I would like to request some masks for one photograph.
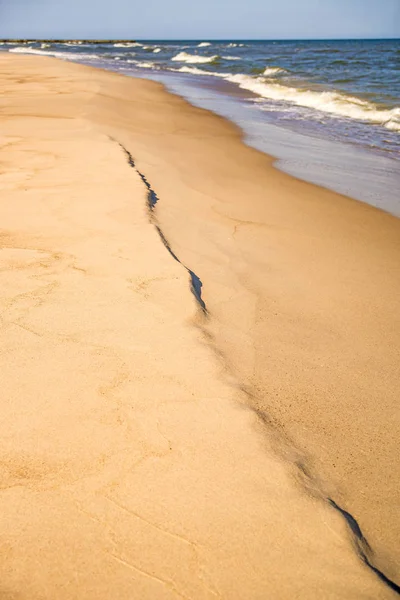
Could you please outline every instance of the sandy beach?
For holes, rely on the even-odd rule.
[[[273,159],[244,145],[240,131],[230,123],[167,92],[160,84],[43,57],[0,54],[0,165],[1,389],[0,598],[5,600],[212,599],[387,599],[397,597],[400,574],[399,408],[400,220],[383,212],[274,170]]]

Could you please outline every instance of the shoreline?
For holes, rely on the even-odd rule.
[[[310,183],[368,205],[400,218],[400,203],[394,201],[400,180],[397,160],[388,154],[369,147],[363,147],[348,141],[330,140],[307,131],[298,131],[272,122],[264,121],[255,107],[244,102],[250,97],[257,97],[253,93],[240,90],[235,94],[228,94],[219,88],[219,81],[213,81],[211,75],[209,84],[204,86],[204,81],[196,81],[196,77],[165,72],[161,75],[145,69],[133,71],[114,71],[129,76],[161,82],[168,91],[185,99],[191,104],[212,112],[237,125],[243,133],[243,143],[273,158],[275,167],[282,172],[305,182]],[[197,92],[203,88],[217,91],[213,100],[208,94],[203,97]],[[111,69],[104,66],[98,67],[111,72]],[[188,80],[193,77],[194,85]]]
[[[252,570],[261,568],[253,582],[252,595],[280,590],[280,597],[310,597],[310,589],[315,591],[315,597],[320,597],[329,581],[330,597],[341,597],[341,586],[346,586],[346,597],[392,598],[387,588],[379,586],[375,578],[357,562],[352,561],[353,550],[340,518],[323,502],[304,493],[303,485],[298,487],[291,479],[300,468],[317,499],[327,480],[333,483],[326,472],[322,478],[325,482],[320,488],[312,472],[322,474],[318,464],[315,470],[303,456],[297,456],[294,448],[279,449],[271,435],[272,430],[264,427],[263,441],[257,436],[262,422],[282,426],[277,414],[269,414],[270,391],[265,394],[266,406],[258,404],[262,382],[249,379],[248,369],[254,370],[254,358],[261,360],[265,349],[247,337],[252,331],[251,323],[257,323],[255,298],[259,309],[263,307],[263,297],[271,305],[271,290],[266,295],[253,288],[261,282],[258,263],[262,266],[262,273],[269,272],[270,279],[282,268],[277,250],[286,261],[292,261],[287,233],[294,225],[297,230],[296,253],[304,256],[311,229],[316,242],[317,223],[324,230],[328,218],[331,236],[335,236],[335,226],[356,218],[362,224],[359,233],[373,234],[386,259],[391,260],[390,240],[398,232],[397,220],[371,208],[287,176],[272,168],[273,160],[241,144],[239,130],[222,118],[193,107],[180,98],[160,89],[159,84],[129,79],[118,75],[52,59],[12,57],[4,62],[0,55],[0,67],[9,69],[7,77],[12,83],[15,66],[31,94],[30,99],[22,95],[17,84],[11,87],[15,109],[9,107],[2,113],[17,116],[7,119],[11,144],[20,137],[26,121],[32,129],[33,144],[37,135],[40,138],[44,123],[67,164],[65,173],[57,162],[61,182],[73,173],[73,182],[68,184],[72,192],[71,208],[68,199],[71,193],[68,187],[60,193],[66,194],[59,223],[59,206],[52,199],[58,182],[53,179],[51,163],[41,185],[49,188],[48,207],[57,227],[48,240],[44,237],[35,251],[44,252],[44,246],[50,242],[54,252],[64,237],[59,238],[57,228],[72,239],[63,250],[80,259],[76,264],[91,275],[84,280],[97,298],[107,290],[111,307],[117,299],[112,297],[112,287],[105,287],[101,280],[90,274],[99,271],[101,262],[114,255],[103,250],[115,245],[114,252],[128,255],[128,263],[121,273],[120,263],[110,264],[112,270],[116,269],[113,285],[124,294],[118,313],[110,312],[107,303],[100,311],[91,303],[90,296],[83,295],[93,325],[87,330],[97,347],[103,336],[111,344],[113,330],[118,333],[112,353],[120,354],[120,346],[129,365],[134,355],[130,356],[138,341],[130,340],[126,323],[119,321],[122,316],[128,319],[141,346],[148,345],[148,352],[156,351],[157,362],[141,356],[135,349],[134,357],[146,372],[150,360],[156,373],[149,372],[147,389],[128,372],[125,373],[132,399],[134,398],[133,413],[124,389],[118,391],[119,383],[110,382],[102,384],[107,393],[120,395],[117,403],[133,424],[138,410],[145,424],[145,445],[164,446],[170,436],[175,440],[172,446],[186,449],[187,460],[174,458],[156,449],[159,458],[140,467],[140,478],[135,478],[130,488],[107,460],[104,473],[102,466],[90,485],[70,491],[100,523],[106,518],[107,527],[113,524],[115,539],[124,547],[123,536],[117,531],[115,520],[92,493],[101,479],[103,487],[109,477],[107,469],[114,480],[113,503],[116,506],[143,500],[139,510],[149,514],[143,520],[157,524],[156,529],[182,531],[172,536],[187,540],[187,529],[204,544],[215,527],[215,549],[221,544],[221,536],[228,551],[223,560],[239,560],[241,573],[224,567],[218,573],[209,559],[222,561],[209,547],[202,570],[212,573],[213,585],[205,597],[215,596],[215,588],[234,598],[245,587],[230,588],[226,577],[230,578],[234,572],[241,585],[248,585],[247,559],[251,556]],[[30,315],[18,317],[18,325],[34,330],[52,323],[56,331],[61,325],[52,319],[52,308],[65,302],[68,310],[60,331],[66,340],[72,336],[82,310],[71,284],[69,271],[59,273],[52,264],[55,279],[67,296],[59,295],[55,305],[44,300],[44,309],[31,307]],[[102,246],[96,243],[90,255],[85,248],[92,243],[79,201],[80,188],[74,182],[81,167],[69,165],[75,152],[83,165],[86,156],[99,156],[103,169],[99,170],[95,161],[88,172],[90,185],[86,188],[97,227],[107,227],[102,230]],[[211,317],[205,323],[202,316],[193,312],[192,302],[186,297],[187,275],[197,277],[202,286],[200,299],[206,304]],[[137,291],[143,293],[146,301],[133,305],[140,318],[136,323],[129,306],[132,301],[131,294],[125,298],[123,279],[118,278],[130,269],[138,270]],[[21,240],[27,236],[37,246],[44,224],[29,214],[23,231],[19,231],[18,218],[9,221]],[[129,215],[131,185],[139,195],[134,198],[140,198],[133,228],[138,237],[138,245],[130,250],[132,224],[122,226],[120,215]],[[63,119],[72,119],[86,150],[80,153],[78,146],[64,140],[69,128],[62,128]],[[170,574],[159,580],[170,592],[169,595],[155,597],[174,597],[181,594],[176,586],[176,563],[167,568]],[[154,385],[162,395],[178,394],[183,400],[189,394],[195,397],[189,405],[186,400],[178,406],[161,401],[154,404]],[[301,590],[289,572],[300,569],[310,559],[315,569],[302,575],[312,588]],[[125,160],[137,170],[136,181],[127,175],[119,156],[110,145],[112,137],[125,151]],[[154,237],[146,238],[148,224],[143,211],[147,194],[148,212],[156,214],[156,221],[151,223],[163,244],[156,243]],[[390,578],[393,571],[373,538],[372,547],[378,549],[376,570],[380,568]],[[179,575],[180,585],[189,595],[196,593],[192,574]],[[324,267],[336,270],[334,257],[326,252],[330,240],[321,238],[320,251],[325,247]],[[148,576],[156,564],[163,569],[163,557],[152,549],[153,568],[145,565],[137,569]],[[261,420],[257,422],[247,417],[248,409],[233,409],[232,400],[249,404]],[[354,498],[342,496],[343,491],[333,488],[335,500],[350,511]],[[118,185],[119,194],[112,199],[102,194],[95,177],[103,179],[108,194]],[[200,513],[208,516],[197,522],[191,509],[186,515],[187,507],[194,501]],[[289,364],[293,363],[289,345],[277,355]],[[360,521],[355,515],[368,539],[373,528],[373,521],[364,526],[365,513]],[[264,194],[259,191],[268,186],[269,193],[282,204],[274,206],[268,197],[266,207]],[[71,224],[78,223],[83,236],[73,243]],[[153,281],[159,281],[154,289],[145,284],[146,275],[153,271]],[[132,437],[126,438],[130,453],[140,457],[140,447],[131,448]],[[105,312],[114,324],[112,329],[103,332]],[[266,248],[274,263],[267,268],[262,263]],[[357,245],[356,254],[361,251],[368,257],[368,248],[360,247],[361,238],[351,240]],[[328,563],[318,564],[321,551],[331,553]],[[148,490],[165,491],[161,504]],[[188,377],[187,384],[175,390],[173,381]],[[151,328],[141,332],[141,318],[150,319]],[[300,213],[306,211],[315,219],[312,228]],[[272,563],[268,566],[256,550],[261,547]],[[279,323],[276,340],[285,334],[285,323]],[[131,566],[133,562],[119,553],[120,564]],[[158,272],[160,259],[169,275],[167,278]],[[168,369],[161,380],[157,369],[164,363]],[[355,229],[344,228],[342,244]],[[324,323],[321,321],[317,334],[324,340]],[[120,590],[123,581],[113,570],[113,576]],[[330,572],[329,564],[342,565],[338,572]],[[17,202],[24,202],[22,191],[15,191]],[[163,472],[166,467],[172,476],[171,481],[165,480]],[[244,530],[234,512],[240,509]],[[38,591],[40,584],[31,570],[29,570]],[[289,430],[281,432],[283,438],[293,438]],[[341,441],[345,445],[352,441],[346,433]],[[184,513],[184,527],[175,509]],[[217,504],[225,509],[213,517]],[[104,206],[107,220],[97,212]],[[174,492],[176,483],[180,481],[180,495]],[[238,545],[245,544],[246,554],[243,556]],[[146,246],[152,252],[143,254],[140,247]],[[386,287],[376,282],[382,296]],[[149,543],[147,536],[139,538],[145,546]],[[188,482],[177,475],[183,469]],[[298,562],[288,548],[300,554]],[[266,518],[273,529],[262,527]],[[7,276],[15,287],[13,271]],[[150,409],[140,396],[144,394],[151,406]],[[149,589],[141,597],[154,597]],[[31,194],[36,194],[34,174]],[[380,426],[371,419],[365,425]],[[303,360],[300,349],[296,351],[298,360]],[[72,443],[75,444],[76,432],[72,429]],[[125,456],[120,447],[118,462]],[[327,440],[335,453],[334,440]],[[292,537],[292,528],[295,527],[297,541]],[[55,125],[54,133],[49,124],[52,118]],[[287,578],[282,589],[284,572],[286,568]],[[384,469],[391,466],[389,461],[380,467]],[[287,299],[289,290],[280,290]],[[124,244],[124,252],[118,249],[118,244]],[[171,267],[171,254],[177,264]],[[299,301],[305,307],[300,289]],[[338,211],[345,210],[344,221]],[[233,465],[230,456],[240,461]],[[145,341],[151,331],[150,345]],[[18,131],[16,118],[22,121]],[[381,411],[390,410],[381,403]],[[243,480],[246,469],[249,471],[246,481]],[[181,264],[187,272],[182,277]],[[386,296],[392,300],[390,287]],[[285,390],[278,397],[284,401]],[[38,322],[37,311],[43,311]],[[236,172],[231,171],[232,164],[236,165]],[[207,497],[210,496],[212,504],[208,506]],[[209,490],[203,499],[202,490]],[[76,540],[83,543],[76,531]],[[291,267],[292,278],[297,272]],[[91,264],[87,272],[85,261]],[[16,381],[11,379],[11,391]],[[236,538],[234,528],[240,528]],[[39,88],[34,82],[41,79]],[[269,234],[260,238],[264,230]],[[235,466],[247,465],[243,470]],[[99,194],[99,205],[94,192]],[[391,382],[386,382],[387,393]],[[206,434],[206,445],[201,438]],[[174,326],[166,325],[172,319]],[[214,419],[220,425],[215,429]],[[301,376],[297,385],[301,389]],[[264,529],[256,535],[257,528]],[[126,597],[131,597],[132,587]],[[256,176],[250,181],[248,175]],[[198,495],[193,496],[192,487]],[[304,329],[299,333],[304,338]],[[124,549],[129,554],[133,549]],[[261,486],[261,494],[256,491]]]
[[[114,48],[112,43],[109,48],[97,51],[95,45],[84,52],[78,48],[66,50],[56,46],[45,51],[38,49],[39,43],[27,51],[60,58],[137,77],[145,77],[164,83],[172,91],[186,98],[192,104],[199,105],[237,123],[246,133],[245,143],[279,159],[278,168],[294,176],[380,208],[400,217],[400,204],[396,199],[400,181],[398,163],[395,159],[398,137],[391,133],[389,125],[387,131],[355,119],[348,120],[329,116],[330,107],[324,108],[321,104],[321,112],[304,113],[308,100],[299,113],[293,112],[296,102],[288,104],[287,109],[290,114],[286,117],[286,108],[280,109],[273,100],[269,111],[263,100],[263,91],[256,95],[245,75],[238,75],[239,79],[234,84],[232,78],[225,79],[227,66],[222,67],[220,74],[213,69],[208,77],[204,71],[191,67],[191,52],[198,53],[197,46],[203,46],[195,41],[188,47],[182,42],[170,45],[159,40],[141,44],[131,42],[139,48]],[[180,43],[181,48],[191,48],[188,55],[182,54],[182,60],[188,60],[189,65],[173,62]],[[272,84],[271,93],[283,91],[279,78],[267,80],[266,85]],[[220,43],[215,46],[211,54],[221,54],[224,60],[231,57],[222,55],[227,51]],[[314,86],[310,84],[310,94],[315,94]],[[233,74],[240,63],[233,63]],[[20,47],[10,52],[24,52]],[[208,61],[207,55],[198,57]],[[301,94],[301,80],[297,92]],[[289,68],[285,62],[283,72]],[[345,92],[338,88],[339,96]],[[237,48],[240,57],[243,49]],[[287,91],[292,89],[289,81]],[[226,44],[227,48],[237,44]],[[162,47],[155,47],[159,41]],[[325,91],[329,94],[329,85]]]

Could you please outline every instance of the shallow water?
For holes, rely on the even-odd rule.
[[[400,160],[395,160],[394,155],[389,156],[364,148],[315,135],[300,128],[296,129],[272,123],[264,118],[246,98],[229,94],[224,90],[205,87],[204,83],[175,74],[146,74],[146,78],[150,78],[164,83],[169,90],[186,98],[193,104],[210,110],[229,119],[239,125],[244,132],[246,143],[277,158],[276,166],[282,170],[297,177],[320,185],[369,204],[400,217]]]

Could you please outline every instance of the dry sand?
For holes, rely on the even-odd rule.
[[[400,222],[380,212],[274,171],[271,159],[244,146],[236,127],[165,92],[161,86],[51,59],[0,55],[0,293],[2,345],[0,350],[2,442],[0,446],[0,599],[30,600],[208,598],[241,599],[386,599],[396,595],[359,557],[362,553],[394,580],[400,553],[396,472],[399,429],[396,401],[399,308],[398,267]],[[377,554],[371,554],[328,498],[353,513]],[[190,290],[199,275],[207,315]],[[159,197],[153,212],[149,210],[147,181]]]

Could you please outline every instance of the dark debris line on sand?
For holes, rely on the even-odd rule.
[[[151,224],[155,227],[163,244],[175,261],[177,261],[189,273],[191,284],[191,291],[195,298],[204,315],[208,315],[207,308],[201,294],[202,283],[199,277],[181,261],[173,251],[160,226],[157,221],[154,211],[159,198],[144,174],[139,171],[136,165],[132,155],[121,143],[111,138],[115,142],[119,144],[126,156],[129,165],[135,170],[142,180],[148,191],[147,201]],[[324,497],[324,499],[335,511],[339,512],[346,522],[353,541],[353,545],[359,557],[365,565],[373,571],[380,580],[396,593],[400,595],[400,586],[393,581],[374,565],[373,552],[366,538],[365,538],[357,521],[351,514],[342,508],[331,498]],[[259,417],[258,411],[255,411]]]
[[[181,261],[173,251],[170,245],[158,223],[154,213],[154,209],[159,199],[159,198],[144,174],[139,171],[134,161],[132,154],[119,142],[117,142],[124,152],[127,158],[129,165],[135,170],[142,180],[148,191],[148,195],[147,199],[150,216],[150,222],[153,224],[157,231],[163,244],[170,254],[189,274],[191,283],[191,291],[195,298],[204,315],[208,314],[207,308],[201,294],[202,283],[199,277]]]
[[[365,538],[359,525],[355,518],[348,512],[342,508],[332,499],[328,498],[328,501],[332,508],[339,512],[345,520],[352,534],[353,540],[357,553],[361,559],[379,578],[379,579],[395,592],[400,595],[400,586],[390,579],[373,564],[373,552],[366,538]]]

